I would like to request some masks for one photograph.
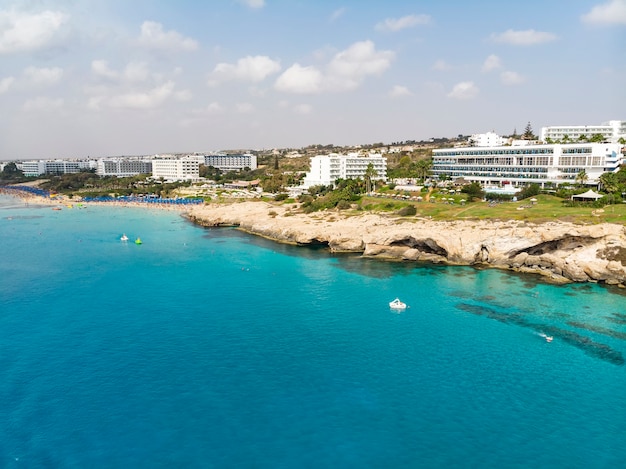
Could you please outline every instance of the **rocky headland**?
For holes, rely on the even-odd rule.
[[[438,221],[414,217],[401,217],[390,214],[344,211],[330,211],[308,214],[302,213],[294,206],[255,201],[226,204],[212,204],[190,208],[187,214],[189,219],[202,226],[235,226],[244,231],[280,242],[298,245],[326,245],[332,252],[354,252],[369,257],[397,260],[491,267],[538,274],[555,283],[580,282],[597,282],[626,287],[626,226],[608,223],[584,225],[558,221],[534,224],[527,221],[465,220]]]

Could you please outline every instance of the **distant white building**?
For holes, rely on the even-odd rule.
[[[23,172],[25,176],[38,176],[46,174],[57,175],[75,173],[85,170],[95,169],[96,163],[94,160],[42,160],[24,161],[17,164],[18,168]]]
[[[102,158],[98,160],[97,165],[96,173],[100,176],[131,177],[140,174],[148,174],[152,173],[152,163],[150,160],[134,158]]]
[[[478,147],[485,147],[500,146],[505,145],[508,141],[508,139],[500,136],[493,132],[489,132],[485,133],[479,134],[474,134],[469,137],[468,141],[471,146]]]
[[[520,186],[536,183],[543,185],[547,183],[575,183],[578,173],[585,171],[588,184],[596,184],[603,173],[619,171],[623,158],[620,143],[578,143],[576,144],[531,144],[524,146],[505,146],[478,148],[449,148],[433,150],[433,159],[432,174],[436,176],[445,175],[452,179],[461,178],[489,185],[509,184]]]
[[[162,178],[166,181],[172,182],[175,181],[194,181],[199,180],[199,164],[204,161],[204,157],[200,156],[185,156],[179,157],[171,155],[158,155],[151,160],[152,168],[152,174],[153,178],[158,179]]]
[[[608,142],[617,143],[621,138],[626,139],[626,121],[618,120],[613,120],[597,125],[554,126],[542,127],[541,134],[541,141],[546,142],[549,140],[555,142],[562,142],[564,138],[570,142],[575,142],[582,136],[589,138],[597,134],[602,135]]]
[[[250,154],[217,154],[204,155],[204,164],[224,171],[239,171],[248,168],[251,170],[257,169],[257,159],[256,155]]]
[[[328,186],[333,185],[337,179],[349,179],[364,178],[367,168],[371,164],[376,172],[376,176],[371,179],[376,180],[387,181],[387,159],[380,154],[370,154],[366,156],[361,156],[357,153],[351,153],[346,155],[334,154],[326,155],[318,155],[311,158],[310,161],[311,166],[310,170],[305,176],[302,187],[307,188],[318,185],[323,185]]]

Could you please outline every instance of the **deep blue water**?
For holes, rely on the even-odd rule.
[[[490,270],[383,262],[276,244],[229,229],[204,229],[188,223],[176,212],[93,206],[53,211],[48,207],[26,206],[18,199],[0,196],[0,467],[130,467],[275,468],[566,467],[570,468],[625,467],[626,455],[626,295],[597,285],[550,286],[531,277]],[[398,296],[410,306],[404,313],[393,313],[387,303]],[[542,331],[555,337],[550,344],[539,335]],[[119,242],[124,232],[132,241]],[[131,242],[139,235],[144,244]]]

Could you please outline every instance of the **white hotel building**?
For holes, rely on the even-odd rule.
[[[602,135],[606,140],[612,143],[618,143],[620,139],[626,139],[626,121],[616,120],[612,120],[598,125],[555,126],[542,127],[541,134],[541,139],[544,143],[549,140],[554,142],[561,141],[566,137],[570,142],[574,142],[582,136],[589,138],[598,134]]]
[[[59,160],[36,160],[19,162],[15,165],[22,171],[25,176],[38,176],[46,174],[59,175],[64,174],[77,173],[83,170],[95,169],[96,163],[94,160]]]
[[[239,171],[248,168],[251,170],[257,169],[257,159],[256,155],[250,154],[222,154],[218,153],[216,154],[204,155],[204,164],[224,171]]]
[[[468,141],[471,146],[480,147],[487,147],[504,145],[507,143],[508,139],[497,134],[493,132],[489,132],[481,134],[474,134],[469,137]]]
[[[371,179],[385,182],[387,179],[387,159],[380,154],[371,154],[364,156],[354,153],[343,155],[333,153],[328,155],[318,155],[311,158],[310,163],[311,167],[309,172],[305,176],[303,183],[303,188],[307,188],[318,185],[323,185],[328,186],[333,185],[337,179],[349,179],[364,178],[366,170],[371,163],[377,175]]]
[[[578,144],[533,144],[522,146],[472,147],[438,149],[433,150],[433,160],[432,173],[436,176],[446,175],[452,179],[462,177],[467,180],[479,182],[484,185],[508,183],[514,186],[522,186],[537,182],[542,186],[546,183],[574,183],[579,172],[584,170],[588,176],[587,183],[596,184],[603,173],[618,171],[623,161],[620,143],[580,143]]]
[[[149,160],[134,158],[103,158],[98,160],[97,165],[96,174],[100,176],[130,177],[140,174],[148,174],[152,173],[152,162]]]
[[[163,178],[166,181],[170,182],[177,181],[195,181],[199,180],[199,165],[204,162],[204,157],[200,156],[187,156],[179,157],[172,155],[157,155],[152,160],[152,178],[157,179]]]

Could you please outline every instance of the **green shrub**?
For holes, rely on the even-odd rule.
[[[516,194],[519,200],[525,199],[531,197],[533,197],[539,194],[540,190],[540,188],[539,184],[533,183],[529,185],[524,187],[521,191]]]
[[[348,201],[344,200],[340,200],[336,205],[337,209],[342,210],[346,210],[351,208],[351,203]]]
[[[401,216],[412,216],[416,215],[417,211],[415,206],[413,205],[410,205],[403,207],[395,213]]]

